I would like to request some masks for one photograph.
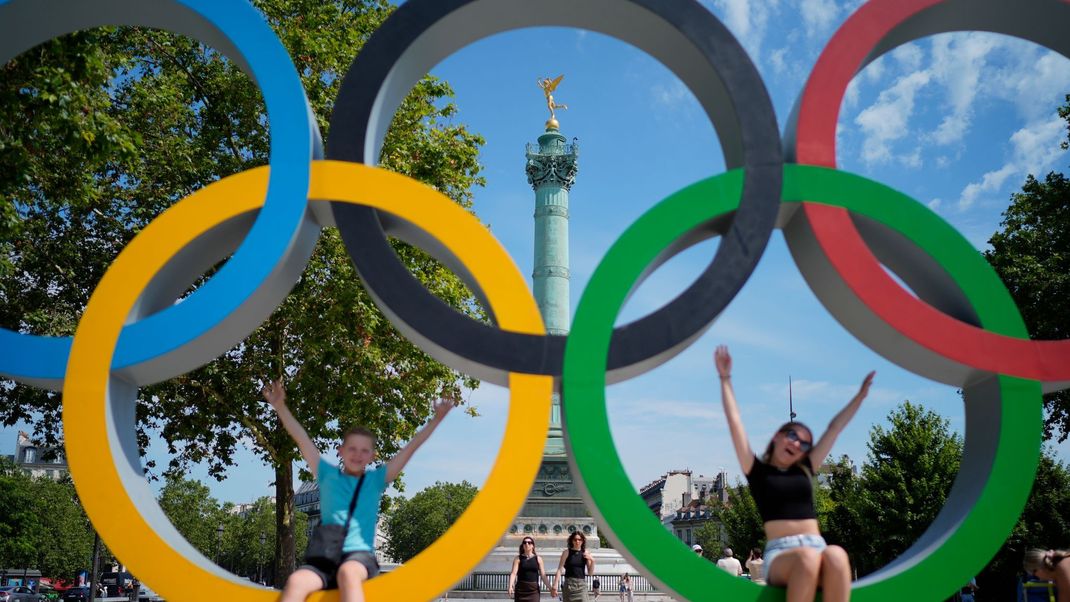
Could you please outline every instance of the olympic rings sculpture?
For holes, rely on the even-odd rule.
[[[0,56],[4,61],[56,35],[99,25],[147,25],[190,35],[229,56],[254,77],[263,90],[272,129],[271,165],[225,178],[183,199],[144,229],[115,260],[94,292],[72,341],[0,331],[0,373],[25,383],[63,389],[65,434],[71,471],[86,511],[109,546],[133,571],[168,599],[187,600],[190,577],[221,599],[266,602],[278,595],[220,570],[191,547],[165,519],[142,475],[134,433],[135,389],[201,366],[248,335],[282,300],[300,275],[322,226],[337,225],[366,286],[394,325],[437,359],[470,375],[510,386],[511,400],[504,445],[482,490],[461,518],[434,544],[402,567],[365,584],[369,600],[432,599],[468,573],[495,544],[523,503],[539,467],[554,377],[560,377],[568,458],[591,510],[629,560],[662,588],[686,600],[776,600],[783,592],[734,579],[693,555],[654,519],[631,487],[609,433],[604,386],[652,369],[685,348],[711,324],[750,276],[774,228],[783,230],[793,257],[820,300],[848,330],[880,354],[915,373],[962,388],[966,398],[966,438],[962,467],[942,512],[918,542],[892,563],[854,584],[854,599],[944,598],[984,566],[1014,526],[1032,484],[1041,444],[1041,392],[1070,386],[1070,341],[1030,341],[1014,303],[994,272],[968,242],[922,204],[879,184],[835,169],[835,122],[846,85],[867,63],[903,43],[934,33],[975,29],[1020,36],[1070,57],[1070,3],[1064,0],[871,0],[846,21],[820,56],[787,127],[785,154],[765,87],[744,50],[717,19],[693,0],[544,0],[409,0],[368,41],[345,77],[333,117],[327,161],[321,161],[319,136],[293,66],[261,16],[244,0],[0,0]],[[572,26],[598,31],[631,43],[659,59],[689,86],[716,127],[729,171],[689,186],[654,206],[619,238],[591,277],[567,337],[548,336],[522,276],[486,229],[444,196],[414,181],[371,167],[394,110],[409,87],[434,64],[468,43],[510,29],[540,25]],[[644,275],[682,249],[717,234],[725,239],[699,280],[668,305],[633,323],[614,329],[617,312]],[[444,306],[403,270],[385,243],[388,232],[418,245],[452,267],[486,304],[496,326],[478,324]],[[233,251],[224,268],[181,305],[172,301],[207,268]],[[913,297],[882,271],[881,262],[918,293]],[[567,427],[578,421],[588,426],[582,434]]]

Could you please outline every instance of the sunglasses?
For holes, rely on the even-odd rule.
[[[521,542],[524,544],[530,544],[534,545],[534,541],[530,539],[526,539]]]
[[[796,430],[792,429],[789,429],[784,432],[788,440],[799,444],[801,451],[808,452],[811,450],[813,445],[811,441],[804,440],[800,438]]]

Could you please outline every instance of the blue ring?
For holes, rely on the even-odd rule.
[[[232,257],[215,276],[181,302],[124,328],[116,349],[114,369],[131,368],[172,354],[196,339],[214,332],[248,300],[263,291],[279,264],[289,258],[305,220],[312,157],[321,154],[319,134],[298,75],[284,47],[257,9],[242,0],[0,0],[0,41],[0,65],[33,46],[69,32],[106,25],[149,26],[187,35],[220,51],[243,67],[258,84],[263,94],[271,130],[270,161],[271,173],[264,207]],[[61,386],[72,338],[31,335],[0,328],[0,373],[20,381],[52,387]]]

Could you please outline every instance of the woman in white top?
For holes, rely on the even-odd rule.
[[[746,567],[750,574],[751,581],[756,584],[765,585],[764,572],[764,561],[762,557],[762,549],[756,547],[751,550],[750,555],[746,563]]]

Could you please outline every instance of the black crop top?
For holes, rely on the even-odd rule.
[[[813,489],[811,464],[808,457],[803,459],[806,469],[796,464],[786,470],[764,463],[756,456],[751,471],[746,475],[749,487],[763,522],[774,520],[792,520],[816,518]]]
[[[568,554],[564,565],[566,578],[584,578],[586,569],[586,561],[581,550],[575,550],[569,549]]]
[[[540,575],[537,555],[534,555],[529,558],[522,556],[519,557],[518,575],[518,582],[538,583]]]

